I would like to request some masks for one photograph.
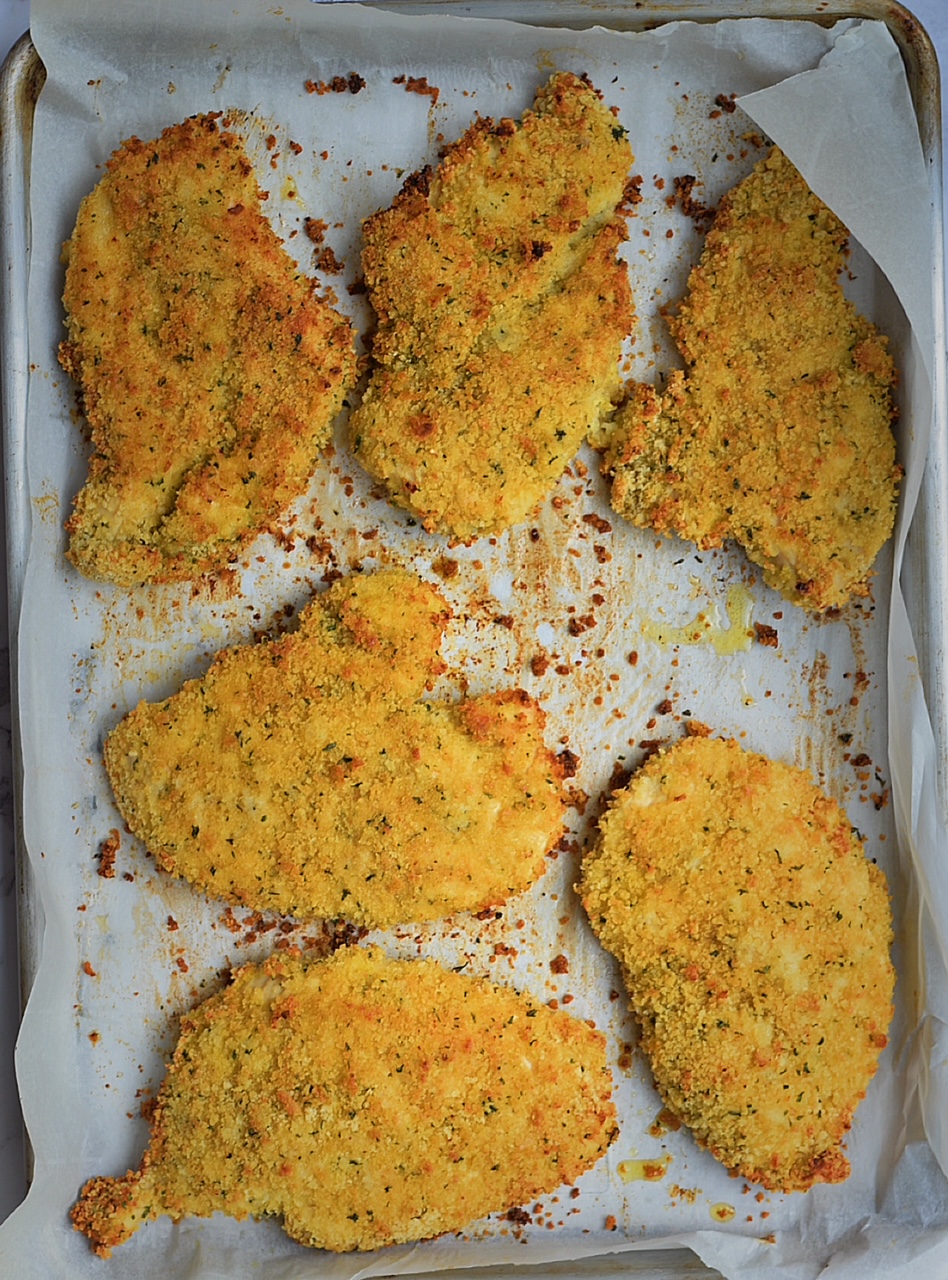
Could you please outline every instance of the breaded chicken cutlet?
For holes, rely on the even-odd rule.
[[[257,181],[239,136],[219,126],[217,115],[202,115],[168,128],[153,142],[130,138],[108,161],[104,177],[80,205],[75,230],[64,248],[67,338],[60,346],[60,363],[79,384],[83,409],[91,429],[93,450],[87,478],[68,523],[70,560],[88,577],[122,584],[194,578],[224,565],[306,491],[346,389],[355,381],[355,357],[350,325],[300,272],[263,214]]]
[[[622,345],[634,324],[627,268],[616,256],[627,235],[623,207],[633,157],[623,128],[589,82],[564,72],[551,78],[521,121],[481,119],[444,152],[439,168],[413,175],[392,205],[364,222],[363,269],[379,324],[371,342],[375,371],[349,426],[356,456],[370,474],[386,484],[391,499],[418,517],[426,528],[469,538],[523,522],[554,487],[591,427],[611,413],[621,390],[618,368]]]
[[[804,771],[743,750],[735,741],[690,736],[650,759],[625,789],[613,795],[595,847],[584,860],[579,890],[595,934],[620,963],[645,1052],[664,1103],[729,1170],[774,1191],[804,1190],[819,1182],[840,1182],[850,1173],[842,1142],[884,1047],[892,1010],[891,917],[885,880],[836,802],[821,793]]]
[[[893,528],[900,474],[892,431],[895,373],[885,340],[845,297],[839,283],[848,231],[776,148],[721,203],[700,260],[690,275],[688,295],[668,322],[687,368],[670,373],[664,394],[642,383],[634,386],[619,412],[604,467],[612,476],[612,506],[632,523],[683,537],[707,549],[733,538],[764,571],[764,579],[793,603],[818,612],[867,594],[871,567]]]
[[[238,1219],[278,1216],[292,1239],[337,1252],[369,1249],[456,1232],[493,1211],[508,1210],[573,1181],[598,1161],[618,1132],[604,1037],[583,1021],[504,988],[443,969],[430,960],[394,961],[375,948],[349,947],[316,964],[287,953],[237,971],[230,985],[188,1014],[152,1114],[150,1143],[139,1169],[121,1178],[91,1178],[72,1211],[73,1223],[105,1258],[148,1220],[223,1213]]]
[[[563,826],[565,768],[543,742],[544,716],[537,703],[519,689],[450,701],[423,698],[428,684],[443,669],[438,650],[450,611],[437,590],[406,571],[392,569],[339,581],[302,611],[299,628],[273,641],[234,647],[218,655],[207,672],[161,703],[140,703],[106,738],[105,764],[122,816],[165,871],[183,877],[210,895],[244,906],[306,918],[339,918],[370,927],[422,921],[502,903],[538,879]]]

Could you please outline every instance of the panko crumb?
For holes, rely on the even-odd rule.
[[[101,842],[98,852],[98,875],[104,879],[114,879],[117,853],[121,845],[121,836],[118,828],[113,828],[106,839]]]

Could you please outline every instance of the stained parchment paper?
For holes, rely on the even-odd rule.
[[[948,1267],[946,964],[948,846],[936,803],[934,748],[898,578],[933,416],[932,196],[899,54],[884,26],[854,19],[832,26],[751,19],[620,34],[604,25],[583,31],[292,1],[266,10],[249,0],[139,3],[33,1],[33,37],[49,75],[36,114],[33,156],[28,456],[24,458],[35,521],[20,630],[25,835],[44,922],[42,955],[18,1045],[19,1085],[37,1164],[29,1199],[0,1229],[0,1272],[21,1277],[351,1277],[559,1261],[624,1250],[633,1275],[639,1250],[687,1246],[729,1278],[885,1277]],[[85,581],[65,562],[62,525],[85,472],[87,447],[76,420],[74,389],[55,363],[62,328],[60,247],[109,153],[131,133],[145,138],[197,111],[222,110],[246,136],[277,228],[306,270],[314,266],[302,219],[319,217],[344,272],[321,277],[363,329],[366,302],[346,289],[359,277],[359,225],[476,115],[518,115],[555,68],[587,72],[628,128],[643,186],[626,249],[639,321],[626,357],[627,376],[654,379],[674,361],[659,309],[681,294],[701,236],[670,198],[674,176],[693,174],[710,205],[777,140],[853,232],[853,296],[889,335],[900,366],[900,455],[906,470],[898,534],[880,558],[871,599],[814,619],[771,593],[736,550],[708,553],[631,528],[611,513],[595,454],[585,449],[530,524],[465,546],[425,535],[380,497],[345,450],[344,426],[281,537],[262,537],[230,578],[192,588],[113,589]],[[283,623],[335,574],[400,562],[439,582],[455,613],[444,648],[450,669],[437,696],[516,684],[531,690],[547,708],[549,741],[579,758],[568,833],[539,885],[486,922],[463,917],[377,936],[392,955],[424,954],[526,989],[595,1021],[608,1034],[623,1130],[607,1156],[576,1185],[529,1207],[529,1223],[493,1218],[459,1236],[371,1255],[332,1256],[290,1243],[276,1223],[151,1223],[107,1261],[96,1259],[66,1218],[84,1178],[136,1166],[147,1136],[139,1107],[157,1088],[181,1012],[220,986],[226,968],[319,933],[292,925],[264,929],[160,875],[136,841],[122,835],[113,878],[99,876],[98,849],[120,824],[101,765],[102,737],[139,698],[166,696],[221,648]],[[844,804],[890,881],[896,925],[897,1006],[891,1038],[846,1145],[854,1169],[848,1183],[781,1197],[733,1179],[685,1133],[654,1129],[661,1104],[634,1043],[616,969],[593,940],[571,886],[615,773],[639,763],[649,740],[675,738],[691,716],[770,754],[803,765]],[[366,81],[361,93],[313,93],[306,86],[355,72]],[[753,643],[754,621],[777,629],[778,648]],[[643,1159],[665,1167],[657,1182],[633,1176]],[[435,93],[411,93],[398,77],[422,77]]]

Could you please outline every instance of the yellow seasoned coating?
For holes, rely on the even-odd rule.
[[[111,156],[102,179],[80,206],[74,233],[64,247],[67,338],[60,346],[61,365],[78,382],[94,445],[88,475],[68,524],[69,558],[86,576],[125,585],[195,578],[224,565],[306,491],[346,389],[355,381],[355,356],[350,325],[299,271],[263,213],[256,177],[239,136],[220,127],[216,115],[202,115],[168,128],[153,142],[132,138]]]
[[[445,151],[439,167],[412,176],[392,205],[364,223],[363,271],[379,324],[371,347],[376,366],[362,402],[349,420],[354,452],[369,473],[385,483],[392,499],[419,518],[425,527],[467,538],[501,530],[526,520],[555,485],[589,431],[611,413],[622,389],[618,369],[623,340],[635,325],[627,269],[616,255],[627,234],[622,208],[633,157],[623,128],[590,83],[564,72],[551,78],[521,121],[481,119]]]
[[[370,927],[422,921],[501,903],[538,879],[563,826],[565,768],[543,742],[544,716],[536,701],[516,689],[449,702],[422,696],[441,666],[439,647],[449,611],[437,590],[406,571],[393,569],[339,581],[302,611],[299,629],[276,640],[224,650],[206,673],[160,704],[141,703],[107,737],[105,764],[122,816],[165,871],[183,877],[212,896],[245,906],[307,918],[342,918]]]
[[[230,985],[188,1014],[153,1113],[151,1139],[139,1169],[121,1178],[92,1178],[72,1211],[73,1223],[105,1258],[145,1222],[165,1216],[281,1217],[287,1234],[304,1244],[336,1251],[368,1250],[460,1230],[491,1212],[508,1210],[570,1183],[597,1162],[618,1132],[603,1035],[584,1022],[510,990],[443,969],[431,960],[393,961],[376,948],[350,947],[316,964],[287,953],[237,971]]]
[[[604,466],[612,473],[612,503],[616,511],[637,525],[679,535],[707,549],[734,538],[772,586],[797,605],[818,612],[867,594],[871,566],[893,530],[900,473],[892,431],[895,372],[885,338],[846,300],[839,283],[848,231],[776,148],[722,201],[700,260],[690,276],[688,295],[669,324],[687,369],[671,373],[663,395],[643,384],[633,386],[619,414]]]
[[[595,847],[584,861],[579,889],[595,934],[620,963],[657,1087],[670,1111],[732,1172],[775,1191],[805,1190],[815,1183],[843,1181],[851,1171],[841,1143],[876,1068],[892,1014],[891,916],[884,874],[865,855],[862,844],[837,803],[823,794],[804,771],[745,751],[736,742],[691,736],[652,758],[611,801]]]

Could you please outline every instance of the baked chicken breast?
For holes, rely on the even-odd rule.
[[[744,750],[735,742],[693,735],[652,757],[612,799],[595,846],[584,860],[579,891],[595,933],[621,964],[645,1054],[666,1107],[732,1172],[774,1191],[805,1190],[818,1182],[842,1182],[851,1170],[841,1144],[885,1047],[892,1010],[894,975],[889,955],[892,927],[886,881],[838,804],[819,790],[805,771]]]
[[[64,247],[67,338],[60,346],[60,362],[77,383],[93,443],[88,475],[67,525],[69,559],[86,576],[123,585],[195,578],[225,565],[305,492],[356,370],[351,326],[300,271],[262,212],[261,193],[241,139],[210,113],[169,127],[155,140],[128,139],[111,157],[101,180],[80,206],[74,231]]]
[[[303,610],[297,629],[272,641],[236,646],[217,655],[206,674],[159,703],[142,702],[113,729],[105,744],[105,764],[121,814],[164,870],[191,882],[211,896],[248,907],[306,918],[342,918],[368,928],[416,922],[501,903],[538,879],[563,826],[565,768],[543,741],[544,715],[538,704],[520,689],[452,700],[426,695],[426,688],[442,669],[439,648],[449,612],[441,593],[405,570],[392,569],[340,580]]]
[[[349,420],[354,453],[368,472],[386,486],[390,497],[431,529],[471,538],[524,522],[553,488],[589,431],[611,412],[621,390],[618,361],[634,320],[627,267],[617,256],[627,233],[623,207],[633,157],[623,128],[592,85],[576,75],[560,72],[543,87],[521,121],[481,119],[444,152],[440,165],[411,176],[392,206],[364,223],[363,269],[378,323],[372,341],[374,369],[363,399]]]
[[[285,952],[235,973],[229,985],[186,1016],[151,1118],[151,1140],[139,1168],[119,1178],[97,1177],[87,1181],[72,1212],[73,1223],[105,1257],[149,1220],[224,1213],[238,1219],[278,1216],[288,1234],[301,1243],[339,1252],[372,1249],[460,1230],[493,1211],[505,1211],[570,1183],[600,1159],[618,1131],[604,1037],[587,1023],[505,988],[443,969],[432,960],[392,961],[376,948],[349,947],[315,964]]]
[[[871,568],[893,529],[900,474],[892,430],[895,371],[886,340],[845,296],[839,283],[848,231],[776,148],[721,203],[698,264],[690,274],[688,295],[668,322],[686,367],[670,373],[664,390],[634,383],[617,415],[604,466],[612,478],[612,506],[633,524],[680,536],[708,549],[734,539],[763,571],[764,580],[792,602],[816,613],[868,594]]]

